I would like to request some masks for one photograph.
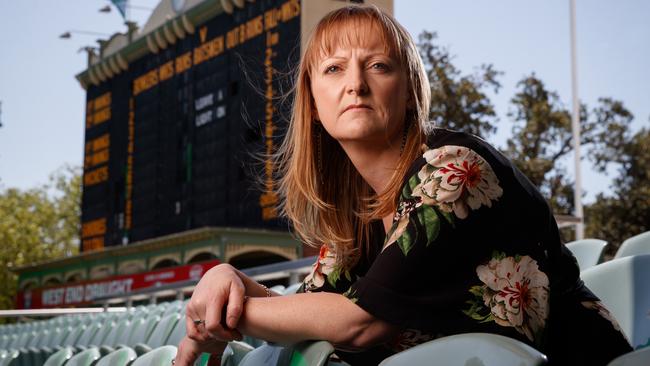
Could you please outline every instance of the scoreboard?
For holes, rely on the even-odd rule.
[[[264,0],[250,3],[230,14],[222,13],[196,26],[195,31],[156,53],[148,53],[129,63],[128,70],[87,88],[82,209],[82,251],[98,250],[104,247],[120,245],[205,226],[223,226],[279,229],[286,228],[275,209],[278,199],[273,191],[273,164],[267,157],[280,143],[286,128],[287,105],[279,102],[282,92],[288,90],[289,74],[299,59],[301,5],[299,0]]]

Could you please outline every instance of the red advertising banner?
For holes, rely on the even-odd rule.
[[[200,279],[206,271],[220,263],[219,259],[204,262],[162,269],[154,271],[128,275],[114,276],[98,280],[84,281],[72,284],[44,288],[40,288],[23,291],[19,291],[16,298],[16,309],[70,307],[90,303],[99,298],[126,296],[135,291],[167,284]]]

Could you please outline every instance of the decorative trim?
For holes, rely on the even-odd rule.
[[[173,30],[176,35],[179,39],[183,39],[186,35],[185,31],[180,24],[180,20],[178,18],[176,19],[175,19],[171,22]]]
[[[182,15],[181,19],[183,26],[187,32],[187,33],[191,34],[194,34],[195,30],[195,28],[193,24],[191,22],[186,15]]]
[[[95,70],[96,75],[99,79],[102,83],[103,82],[107,79],[105,73],[104,75],[102,68],[101,70],[100,64],[98,64],[92,68]]]
[[[176,40],[176,37],[172,31],[170,31],[171,24],[170,23],[172,22],[169,22],[165,24],[162,29],[163,31],[163,33],[166,39],[169,43],[171,45],[175,44]]]
[[[232,0],[233,4],[237,7],[241,9],[244,8],[245,4],[245,1],[243,0]]]
[[[162,50],[166,49],[168,45],[163,36],[161,36],[161,31],[159,28],[157,31],[153,32],[157,44]]]
[[[122,71],[119,67],[116,61],[116,57],[112,57],[108,59],[107,62],[114,74],[117,75]]]
[[[112,78],[114,74],[113,73],[109,65],[108,66],[108,61],[104,61],[99,65],[102,69],[103,73],[106,75],[107,79]]]
[[[157,54],[159,51],[158,47],[155,42],[152,38],[152,34],[150,34],[146,36],[146,42],[149,49],[152,53]]]
[[[220,0],[220,2],[224,11],[229,14],[232,14],[234,10],[234,7],[231,1],[229,0]]]
[[[121,53],[118,53],[116,57],[116,60],[121,69],[125,71],[128,70],[128,64],[123,57]]]

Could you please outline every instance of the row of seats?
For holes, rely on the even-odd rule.
[[[598,239],[582,239],[567,243],[566,246],[573,254],[576,258],[581,271],[596,265],[603,261],[603,252],[608,243],[606,241]],[[650,254],[650,231],[628,238],[624,241],[616,252],[614,259],[643,254]]]
[[[99,313],[56,317],[50,320],[0,327],[0,366],[8,365],[17,366],[48,365],[93,365],[99,358],[112,360],[98,363],[102,365],[114,365],[116,356],[123,360],[125,365],[156,348],[167,345],[177,345],[185,334],[185,322],[181,320],[186,302],[175,301],[151,306],[140,306],[123,313]]]

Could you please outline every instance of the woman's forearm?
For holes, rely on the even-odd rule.
[[[354,348],[365,348],[385,341],[391,338],[397,331],[396,327],[374,317],[342,295],[330,293],[306,293],[284,296],[280,296],[269,298],[250,298],[245,304],[243,313],[237,328],[241,333],[254,337],[281,344],[291,344],[306,340],[326,340],[336,345]]]

